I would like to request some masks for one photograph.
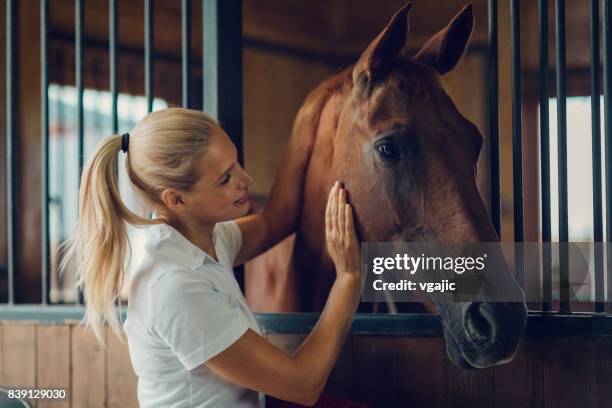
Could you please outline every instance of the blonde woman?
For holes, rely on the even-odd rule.
[[[354,230],[351,206],[347,202],[346,193],[338,181],[331,189],[325,214],[327,248],[336,266],[337,276],[321,318],[295,355],[287,355],[266,340],[247,305],[231,269],[262,253],[295,230],[301,201],[301,188],[312,142],[293,137],[263,213],[245,216],[249,208],[248,190],[252,180],[237,161],[237,150],[228,136],[215,121],[200,111],[171,108],[150,113],[128,134],[111,136],[103,139],[86,165],[82,176],[78,228],[69,245],[70,254],[78,258],[78,285],[83,289],[86,300],[86,321],[103,345],[102,326],[105,319],[118,334],[120,329],[115,307],[124,276],[124,261],[129,255],[125,222],[145,228],[146,242],[144,259],[131,270],[127,318],[124,324],[132,365],[138,377],[137,395],[141,407],[252,407],[258,405],[258,391],[282,400],[311,405],[317,401],[344,342],[359,301],[360,279],[360,256]],[[155,215],[153,219],[146,219],[130,212],[121,201],[117,179],[117,155],[122,151],[127,155],[126,168],[131,182]]]

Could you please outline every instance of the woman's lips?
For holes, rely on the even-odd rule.
[[[249,199],[249,196],[247,191],[246,193],[237,200],[234,203],[234,204],[239,205],[246,203]]]

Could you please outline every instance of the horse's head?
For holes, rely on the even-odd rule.
[[[477,187],[477,162],[484,139],[477,127],[460,113],[442,85],[440,76],[453,69],[464,53],[473,29],[473,12],[469,5],[456,15],[445,28],[436,34],[413,56],[406,52],[409,4],[394,15],[387,27],[372,41],[352,69],[352,86],[339,114],[334,144],[334,174],[346,184],[354,208],[361,241],[432,241],[453,243],[472,242],[493,242],[499,240],[490,220]],[[482,368],[506,362],[514,355],[524,331],[526,314],[525,302],[509,303],[465,302],[461,303],[445,302],[439,297],[433,300],[443,321],[448,355],[454,361],[465,368]],[[504,267],[494,273],[494,285],[503,285],[506,293],[514,291],[516,299],[523,299],[521,290],[504,262]]]

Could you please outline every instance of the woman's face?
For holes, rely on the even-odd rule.
[[[185,205],[182,210],[189,219],[193,219],[200,223],[209,224],[231,220],[246,215],[250,206],[248,194],[248,189],[252,182],[252,178],[247,174],[237,160],[237,149],[226,133],[220,128],[213,135],[210,143],[199,164],[200,178],[193,187],[191,191],[182,193]]]

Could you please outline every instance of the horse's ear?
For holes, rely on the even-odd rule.
[[[399,54],[404,47],[406,42],[408,31],[408,13],[411,7],[411,3],[407,3],[403,8],[396,12],[384,30],[372,41],[361,55],[352,72],[353,84],[365,80],[370,84],[372,79],[380,76],[393,58]]]
[[[450,21],[448,25],[429,39],[416,55],[416,59],[429,65],[436,69],[441,75],[446,73],[453,69],[461,58],[466,48],[472,33],[474,24],[474,19],[472,5],[468,4]]]

